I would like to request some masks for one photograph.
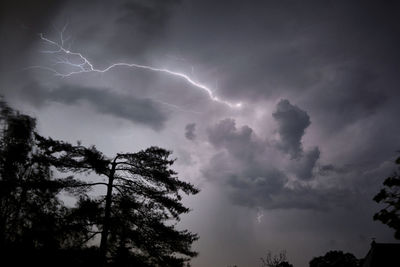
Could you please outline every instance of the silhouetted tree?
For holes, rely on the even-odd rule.
[[[191,245],[198,237],[186,230],[176,230],[176,223],[182,214],[190,210],[181,203],[181,192],[188,194],[195,194],[199,191],[191,184],[178,180],[174,171],[169,168],[174,163],[169,158],[171,152],[157,147],[152,147],[137,153],[121,153],[111,159],[107,158],[93,146],[85,147],[80,144],[74,145],[44,137],[35,132],[35,119],[16,112],[1,99],[0,109],[0,249],[3,261],[12,259],[11,266],[27,265],[54,266],[95,266],[101,265],[120,266],[189,266],[188,260],[198,254],[191,250]],[[54,179],[52,170],[54,167],[59,171],[71,174],[88,173],[93,172],[105,178],[95,182],[85,181],[72,176]],[[64,206],[58,197],[63,190],[77,197],[77,203],[73,208]],[[88,194],[90,190],[99,185],[105,186],[106,192],[104,196],[95,196]],[[100,234],[100,246],[96,248],[87,244]]]
[[[262,257],[261,259],[262,263],[262,267],[293,267],[293,265],[286,261],[286,253],[285,251],[281,251],[278,255],[272,255],[272,254],[269,250],[265,258]]]
[[[385,187],[372,199],[378,203],[382,203],[386,205],[383,209],[376,213],[373,218],[374,220],[378,220],[387,225],[395,230],[395,238],[400,240],[400,174],[395,171],[391,176],[387,177],[383,183]],[[400,158],[399,156],[394,163],[400,165]],[[400,171],[400,166],[398,167]]]
[[[316,257],[311,260],[309,264],[310,267],[356,267],[361,266],[360,264],[360,260],[357,259],[353,254],[349,253],[345,253],[341,251],[328,251],[324,256]]]
[[[50,255],[55,255],[54,251],[75,247],[79,247],[80,241],[86,239],[89,234],[85,225],[79,224],[74,211],[63,206],[58,196],[61,190],[67,190],[71,192],[76,192],[77,181],[70,179],[54,179],[49,162],[44,157],[36,144],[38,136],[35,132],[35,120],[29,116],[21,114],[7,105],[4,100],[0,99],[0,239],[0,249],[3,261],[7,263],[7,259],[13,259],[11,266],[22,265],[24,261],[29,261],[29,264],[45,264],[45,259],[49,259]],[[24,255],[24,257],[15,257],[15,254]]]
[[[48,161],[60,171],[64,172],[85,173],[94,172],[99,176],[100,181],[88,183],[82,182],[77,186],[88,188],[96,186],[105,186],[106,192],[104,196],[96,199],[81,199],[77,209],[89,205],[93,211],[90,216],[86,217],[88,224],[92,223],[93,237],[100,233],[100,252],[103,263],[107,263],[119,266],[181,266],[197,253],[191,250],[191,243],[198,239],[197,235],[185,230],[177,230],[173,221],[179,220],[181,214],[190,210],[181,203],[181,191],[187,194],[195,194],[199,191],[191,184],[181,181],[176,177],[177,173],[170,169],[174,161],[169,159],[171,152],[157,147],[152,147],[136,153],[120,153],[109,159],[94,147],[85,147],[80,144],[76,145],[37,136],[40,148],[44,151]],[[100,180],[101,176],[107,181]]]
[[[58,191],[57,187],[45,186],[50,182],[51,174],[48,164],[39,164],[37,154],[34,150],[34,136],[35,120],[28,116],[19,114],[12,109],[1,99],[0,104],[1,137],[0,142],[0,244],[1,248],[16,246],[30,248],[35,248],[56,245],[54,232],[50,234],[56,224],[54,213],[59,208],[59,204],[56,198]]]

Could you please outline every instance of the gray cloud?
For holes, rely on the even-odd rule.
[[[124,3],[120,5],[120,13],[117,19],[115,20],[116,26],[113,40],[119,40],[123,38],[124,42],[117,42],[113,41],[110,45],[114,51],[124,52],[130,55],[135,55],[139,56],[146,51],[153,48],[158,45],[158,43],[166,37],[169,21],[174,11],[179,5],[181,1],[179,0],[167,0],[163,1],[151,0],[147,1],[139,0],[132,0],[130,1],[124,1]]]
[[[265,153],[269,144],[256,136],[251,128],[247,126],[243,126],[238,129],[234,119],[225,119],[208,129],[208,140],[213,146],[221,151],[212,158],[209,165],[204,172],[205,176],[212,180],[226,183],[232,191],[230,195],[234,203],[239,203],[253,207],[262,205],[263,200],[269,199],[271,195],[280,191],[287,180],[286,176],[276,168],[270,164],[268,154]]]
[[[24,98],[28,101],[38,106],[40,106],[48,102],[56,102],[71,105],[75,105],[81,102],[89,103],[94,109],[101,113],[110,115],[137,123],[146,125],[156,130],[161,130],[164,126],[167,117],[161,108],[159,103],[147,98],[137,98],[132,96],[120,94],[107,89],[74,86],[70,85],[65,85],[53,90],[49,90],[44,87],[34,83],[31,83],[28,87],[23,89],[24,93]]]
[[[196,138],[196,134],[195,132],[196,128],[196,124],[194,123],[190,123],[185,126],[185,137],[189,140],[195,140]]]
[[[310,119],[306,112],[284,100],[279,103],[274,116],[278,121],[278,133],[284,136],[283,141],[279,146],[274,145],[255,133],[253,129],[246,125],[237,128],[235,119],[225,119],[209,127],[207,131],[208,142],[216,149],[216,153],[204,167],[202,171],[204,176],[210,181],[222,185],[233,204],[254,208],[261,207],[267,209],[304,209],[324,211],[340,208],[347,209],[357,205],[357,199],[363,199],[374,193],[370,190],[372,184],[376,183],[376,177],[388,166],[370,166],[366,163],[355,165],[347,165],[340,167],[328,163],[319,163],[321,152],[319,147],[303,150],[301,143],[305,128],[309,125]],[[291,151],[297,151],[297,158],[289,158],[285,155]],[[292,149],[282,150],[282,144],[287,144]]]
[[[293,158],[297,158],[302,154],[303,150],[301,142],[302,137],[305,133],[305,129],[310,125],[310,118],[307,113],[296,106],[291,104],[288,100],[284,99],[277,104],[277,110],[272,114],[274,118],[278,123],[278,132],[280,137],[280,141],[279,145],[282,150],[290,154]]]
[[[234,119],[231,118],[222,120],[218,123],[212,127],[208,128],[208,140],[217,148],[223,148],[227,150],[230,154],[236,158],[240,159],[244,159],[248,161],[254,160],[257,155],[263,152],[265,148],[268,144],[255,136],[253,130],[248,126],[243,126],[239,129],[236,128],[236,124]]]
[[[325,176],[329,175],[333,173],[340,174],[345,174],[351,170],[355,166],[343,166],[339,167],[334,165],[335,164],[324,164],[319,166],[317,171],[319,176]]]
[[[325,75],[331,76],[323,80],[319,84],[314,90],[312,99],[317,99],[317,101],[313,101],[307,104],[310,109],[323,111],[320,114],[316,113],[316,116],[324,118],[318,118],[320,125],[326,127],[328,131],[331,131],[345,127],[358,121],[373,116],[383,106],[387,103],[389,91],[390,90],[380,76],[374,70],[368,69],[362,66],[354,66],[346,64],[327,69]]]
[[[313,176],[313,170],[316,165],[316,163],[320,156],[320,151],[318,147],[316,147],[308,151],[304,152],[304,154],[301,158],[297,159],[291,161],[290,164],[292,164],[292,169],[298,178],[302,180],[310,180]]]
[[[272,196],[281,192],[282,192],[284,185],[287,181],[286,175],[277,169],[269,166],[267,162],[262,163],[267,158],[259,159],[260,162],[254,162],[237,159],[228,152],[224,151],[217,154],[211,158],[208,166],[203,171],[204,176],[208,178],[211,182],[222,184],[227,192],[232,203],[253,208],[258,207],[268,207],[272,201]]]
[[[138,29],[142,32],[150,35],[155,33],[159,33],[163,28],[170,17],[170,12],[175,6],[181,2],[180,0],[170,0],[160,1],[152,0],[148,1],[138,0],[131,1],[126,1],[121,7],[121,12],[125,13],[116,21],[120,23],[133,25],[134,29]]]
[[[222,183],[227,190],[231,200],[234,204],[252,207],[262,207],[268,209],[308,209],[325,210],[336,205],[342,205],[343,197],[348,192],[337,188],[325,189],[300,182],[314,179],[313,171],[320,156],[320,150],[316,147],[300,155],[295,159],[289,159],[276,147],[255,134],[249,126],[236,127],[235,119],[225,119],[208,128],[208,141],[219,151],[212,158],[209,163],[203,171],[204,175],[212,182]],[[298,136],[300,131],[302,137],[303,132],[294,127],[287,125],[292,122],[295,126],[299,125],[296,119],[304,117],[309,119],[305,112],[296,107],[284,102],[285,108],[279,109],[280,119],[285,120],[285,135],[290,134],[289,129],[293,129]],[[289,180],[289,173],[295,174],[295,180]],[[296,141],[295,146],[299,150],[300,139]],[[281,115],[288,111],[289,106],[289,115]]]
[[[30,48],[37,40],[37,33],[49,27],[49,21],[52,21],[56,16],[66,1],[60,0],[61,1],[44,0],[32,2],[30,1],[17,0],[13,1],[3,1],[0,5],[1,12],[0,19],[0,36],[7,36],[7,38],[3,38],[0,50],[0,56],[3,60],[0,60],[0,71],[3,73],[7,73],[7,76],[10,75],[10,71],[20,70],[23,65],[20,63],[29,58]],[[0,91],[6,89],[0,88]],[[3,76],[2,80],[6,78]]]

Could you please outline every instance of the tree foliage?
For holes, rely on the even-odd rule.
[[[0,234],[0,247],[3,263],[12,266],[38,265],[45,266],[54,266],[54,260],[60,261],[59,266],[80,266],[84,258],[91,258],[91,263],[96,256],[93,249],[87,249],[83,246],[90,233],[87,227],[79,217],[80,213],[76,208],[67,208],[58,197],[63,190],[78,196],[82,191],[79,187],[79,182],[70,177],[64,179],[54,178],[51,164],[44,156],[43,151],[38,146],[38,136],[35,132],[36,120],[31,117],[20,113],[10,108],[1,98],[0,103]]]
[[[174,161],[169,159],[171,152],[158,147],[153,147],[134,153],[120,153],[112,158],[108,158],[95,147],[85,147],[80,144],[76,145],[37,136],[40,149],[44,151],[45,159],[62,172],[86,173],[95,172],[98,176],[98,182],[81,182],[77,186],[90,189],[96,186],[103,186],[107,189],[105,195],[92,200],[81,199],[77,210],[84,208],[84,205],[93,205],[92,209],[99,211],[91,215],[95,217],[87,216],[87,225],[93,224],[89,231],[93,232],[92,238],[100,234],[100,252],[104,262],[121,266],[126,263],[134,262],[142,266],[181,266],[192,257],[197,255],[191,248],[191,243],[198,239],[197,235],[185,230],[177,230],[174,222],[179,221],[180,215],[190,210],[181,203],[182,197],[181,192],[188,194],[195,194],[199,191],[192,185],[178,179],[177,173],[170,168]],[[106,179],[105,183],[102,178]]]
[[[372,199],[378,203],[385,204],[385,207],[374,215],[373,219],[378,220],[395,230],[395,238],[400,240],[400,176],[399,172],[395,171],[391,176],[387,177],[383,183],[385,187]],[[400,165],[400,157],[398,157],[395,162],[398,165]],[[398,166],[398,167],[400,171],[400,166]]]
[[[183,213],[187,213],[189,209],[182,204],[182,192],[186,194],[195,194],[199,191],[192,185],[178,179],[176,172],[170,168],[174,161],[170,159],[171,152],[158,147],[153,147],[134,153],[120,153],[111,158],[106,157],[94,146],[86,147],[79,143],[75,145],[43,137],[35,131],[35,120],[28,116],[22,115],[8,107],[5,102],[0,101],[0,117],[1,128],[0,152],[0,249],[14,247],[22,253],[21,249],[27,247],[39,255],[67,256],[62,264],[78,266],[88,265],[127,266],[182,266],[198,254],[191,249],[192,243],[198,239],[197,235],[185,230],[178,230],[176,225]],[[60,192],[66,192],[77,199],[76,205],[72,207],[64,206],[60,198]],[[106,189],[104,195],[98,193],[100,185]],[[54,178],[55,174],[66,174],[65,178]],[[96,174],[95,179],[87,177],[89,173]]]
[[[56,221],[61,219],[57,216],[60,210],[60,204],[56,197],[59,188],[49,185],[52,183],[49,165],[41,161],[37,151],[34,151],[34,145],[35,141],[33,132],[35,127],[35,120],[28,116],[19,114],[8,107],[4,101],[0,101],[1,112],[0,117],[1,124],[0,157],[0,244],[1,248],[16,246],[27,248],[41,248],[51,246],[58,246],[57,241],[55,240],[57,229],[55,229]]]
[[[282,251],[277,255],[272,255],[272,254],[269,250],[265,258],[263,256],[261,259],[262,263],[262,267],[293,267],[293,265],[288,262],[287,259],[286,255],[286,251]]]
[[[341,251],[328,251],[324,256],[316,257],[311,260],[309,264],[310,267],[357,267],[361,266],[361,261],[356,258],[353,254],[349,253],[345,253]]]

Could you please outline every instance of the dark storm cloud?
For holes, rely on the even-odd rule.
[[[230,189],[230,194],[229,196],[233,203],[239,205],[253,208],[257,207],[270,208],[274,205],[281,206],[281,204],[273,200],[275,196],[283,193],[285,189],[284,188],[287,178],[284,173],[276,169],[260,168],[262,166],[255,166],[259,169],[246,169],[241,173],[232,173],[227,183]]]
[[[5,31],[9,31],[23,29],[31,31],[35,33],[39,32],[50,21],[56,16],[59,10],[63,5],[67,1],[61,0],[55,1],[51,0],[29,1],[17,0],[11,1],[2,1],[0,5],[1,6],[0,27],[1,32]],[[21,35],[18,37],[22,37],[21,33],[9,37],[14,37],[17,35]],[[24,45],[22,42],[20,45]]]
[[[0,34],[2,41],[0,49],[0,71],[5,72],[21,68],[21,59],[25,59],[29,53],[31,46],[37,39],[37,33],[41,32],[44,28],[49,28],[49,23],[58,13],[60,9],[66,1],[54,1],[50,0],[32,1],[14,0],[16,1],[1,1],[0,6]]]
[[[130,0],[132,1],[127,1],[122,5],[121,10],[124,14],[116,22],[123,23],[133,25],[135,29],[139,29],[141,32],[151,34],[159,33],[163,28],[170,17],[169,11],[182,1],[178,0],[165,0],[161,1],[153,0],[148,1],[138,0]]]
[[[195,140],[196,138],[196,132],[195,134],[196,124],[194,123],[190,123],[185,126],[185,137],[189,140]]]
[[[307,209],[325,211],[340,207],[349,208],[356,205],[357,199],[368,199],[373,193],[372,184],[376,184],[378,175],[388,169],[388,165],[370,165],[370,162],[362,162],[340,166],[327,163],[319,163],[321,152],[318,146],[306,149],[302,148],[302,140],[306,129],[310,124],[310,118],[307,112],[285,100],[281,100],[277,105],[276,110],[272,115],[278,123],[278,133],[281,141],[277,144],[256,134],[252,128],[246,125],[237,128],[235,119],[225,119],[209,127],[207,131],[208,141],[217,151],[203,170],[203,174],[209,181],[221,184],[227,192],[232,203],[253,208],[260,207],[267,209]],[[294,156],[288,159],[287,154]]]
[[[165,114],[161,109],[160,104],[149,99],[143,98],[138,98],[113,92],[107,89],[94,88],[66,85],[53,90],[49,90],[37,84],[32,84],[25,88],[24,89],[24,98],[28,101],[36,105],[40,106],[47,102],[56,102],[71,105],[75,105],[81,102],[85,102],[88,103],[100,113],[111,115],[115,117],[126,119],[136,123],[144,124],[156,130],[162,129],[167,118]]]
[[[226,119],[208,128],[208,139],[217,151],[206,166],[202,169],[203,174],[209,181],[220,185],[227,194],[233,204],[253,208],[276,209],[296,209],[326,211],[338,208],[350,209],[356,205],[360,199],[370,200],[374,192],[372,184],[376,184],[380,175],[389,169],[387,165],[376,168],[371,166],[367,169],[365,165],[336,167],[331,164],[319,165],[318,161],[321,153],[318,147],[304,151],[302,155],[295,159],[287,159],[286,153],[256,134],[249,126],[236,127],[235,119]]]
[[[233,204],[254,208],[260,207],[266,209],[305,209],[325,211],[334,207],[345,207],[347,203],[355,200],[353,199],[349,200],[349,196],[354,195],[352,190],[335,188],[317,188],[295,182],[291,187],[287,187],[288,178],[284,171],[277,168],[269,162],[269,158],[265,155],[260,159],[261,154],[256,156],[260,160],[256,162],[250,161],[245,161],[232,156],[229,152],[223,151],[218,153],[211,159],[209,164],[203,172],[204,175],[213,182],[222,184],[225,191],[227,191],[229,198]],[[308,179],[309,172],[303,174]]]
[[[227,97],[255,102],[265,99],[284,97],[300,99],[310,114],[317,114],[322,126],[328,131],[336,130],[373,115],[385,105],[389,96],[399,96],[397,85],[399,81],[398,75],[393,71],[400,68],[400,55],[397,48],[400,42],[400,30],[398,23],[399,4],[393,1],[380,5],[368,0],[362,4],[352,1],[307,1],[307,4],[293,1],[264,1],[260,4],[251,5],[243,1],[231,1],[228,6],[225,1],[211,5],[207,2],[193,4],[197,16],[187,15],[187,29],[183,26],[183,33],[192,50],[196,43],[202,43],[202,48],[197,59],[195,53],[190,54],[199,61],[203,58],[215,71],[219,79],[219,93]],[[200,22],[206,15],[208,20]],[[212,40],[212,42],[202,42],[202,40]]]
[[[329,175],[333,173],[342,174],[348,173],[354,167],[352,166],[343,166],[339,167],[332,164],[324,164],[326,165],[322,165],[318,166],[318,171],[317,169],[318,175],[325,176]]]
[[[166,36],[166,31],[168,28],[168,24],[173,12],[179,5],[181,1],[179,0],[167,0],[163,1],[153,0],[148,1],[140,0],[131,0],[129,1],[124,1],[120,4],[119,13],[115,21],[117,26],[114,31],[112,40],[124,40],[124,42],[112,42],[110,45],[112,49],[120,52],[124,52],[130,55],[142,56],[140,54],[157,46]]]
[[[247,206],[263,206],[259,198],[261,195],[265,199],[269,199],[271,195],[282,190],[287,178],[284,174],[270,164],[268,155],[264,153],[268,144],[256,136],[251,128],[247,126],[243,126],[238,129],[234,119],[225,119],[208,129],[208,137],[209,141],[213,146],[221,151],[212,158],[209,165],[204,171],[205,176],[214,181],[220,182],[227,185],[232,191],[230,195],[235,203],[240,203]]]
[[[217,148],[224,148],[233,156],[240,159],[244,159],[250,161],[255,160],[257,154],[263,152],[267,144],[263,141],[258,139],[254,134],[252,129],[248,126],[243,126],[239,129],[236,128],[236,124],[234,119],[229,118],[222,120],[218,123],[212,127],[208,128],[208,138],[210,142]]]
[[[316,165],[316,163],[320,156],[320,151],[318,147],[316,147],[308,151],[304,152],[304,154],[301,158],[292,160],[291,162],[293,170],[297,177],[302,180],[310,180],[313,176],[313,170]]]
[[[282,193],[284,185],[287,181],[287,178],[285,174],[269,165],[265,157],[258,162],[239,160],[226,151],[222,151],[211,158],[209,165],[203,171],[204,176],[213,182],[222,184],[227,192],[229,197],[234,204],[250,207],[265,207],[271,203],[272,195]],[[267,162],[262,162],[263,160]]]
[[[331,77],[320,83],[314,94],[314,99],[319,99],[309,104],[310,108],[321,111],[324,117],[323,124],[327,129],[331,130],[347,126],[361,119],[367,118],[373,115],[383,107],[384,107],[390,94],[389,92],[391,89],[387,82],[382,80],[382,77],[363,67],[359,66],[342,66],[327,70],[327,75]]]
[[[298,107],[291,104],[288,100],[284,99],[277,104],[277,110],[272,114],[274,118],[278,124],[278,131],[280,139],[279,147],[284,151],[292,156],[292,158],[297,158],[302,155],[303,150],[301,140],[305,132],[305,129],[311,124],[309,115]]]
[[[313,172],[320,155],[318,147],[306,151],[295,159],[290,159],[287,163],[281,164],[287,159],[284,154],[273,145],[256,135],[249,126],[236,127],[235,119],[226,119],[208,128],[208,140],[219,152],[214,155],[209,164],[203,171],[204,175],[211,181],[223,184],[227,191],[232,202],[238,205],[253,207],[262,207],[268,209],[308,209],[325,210],[336,205],[344,205],[343,195],[347,194],[346,190],[316,188],[300,182],[313,179]],[[292,111],[303,115],[296,119],[303,121],[304,112],[298,108],[290,105]],[[291,123],[298,126],[298,121],[289,116],[289,120],[285,121],[286,124]],[[301,139],[303,132],[299,132],[296,127],[285,126],[289,129],[293,129]],[[289,182],[289,173],[293,173],[297,180]],[[290,166],[285,169],[284,164]]]

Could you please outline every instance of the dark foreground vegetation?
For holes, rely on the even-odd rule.
[[[362,259],[357,259],[353,254],[349,253],[345,253],[341,251],[329,251],[323,256],[315,257],[310,261],[309,266],[312,267],[362,267],[364,260]],[[268,251],[265,257],[260,257],[261,263],[260,267],[295,267],[290,263],[288,262],[285,251],[281,251],[278,255],[274,255],[269,251]],[[238,267],[237,265],[227,267]]]
[[[13,110],[1,99],[0,106],[0,246],[2,266],[185,266],[196,253],[190,247],[199,236],[186,230],[178,230],[175,226],[181,215],[190,210],[181,203],[182,193],[195,194],[199,191],[192,185],[178,179],[175,172],[170,168],[173,163],[169,158],[171,152],[158,147],[152,147],[136,153],[120,153],[111,158],[105,156],[93,146],[88,147],[79,143],[75,145],[41,136],[35,131],[35,119]],[[71,207],[64,204],[61,195],[66,194],[75,199],[76,204]]]

